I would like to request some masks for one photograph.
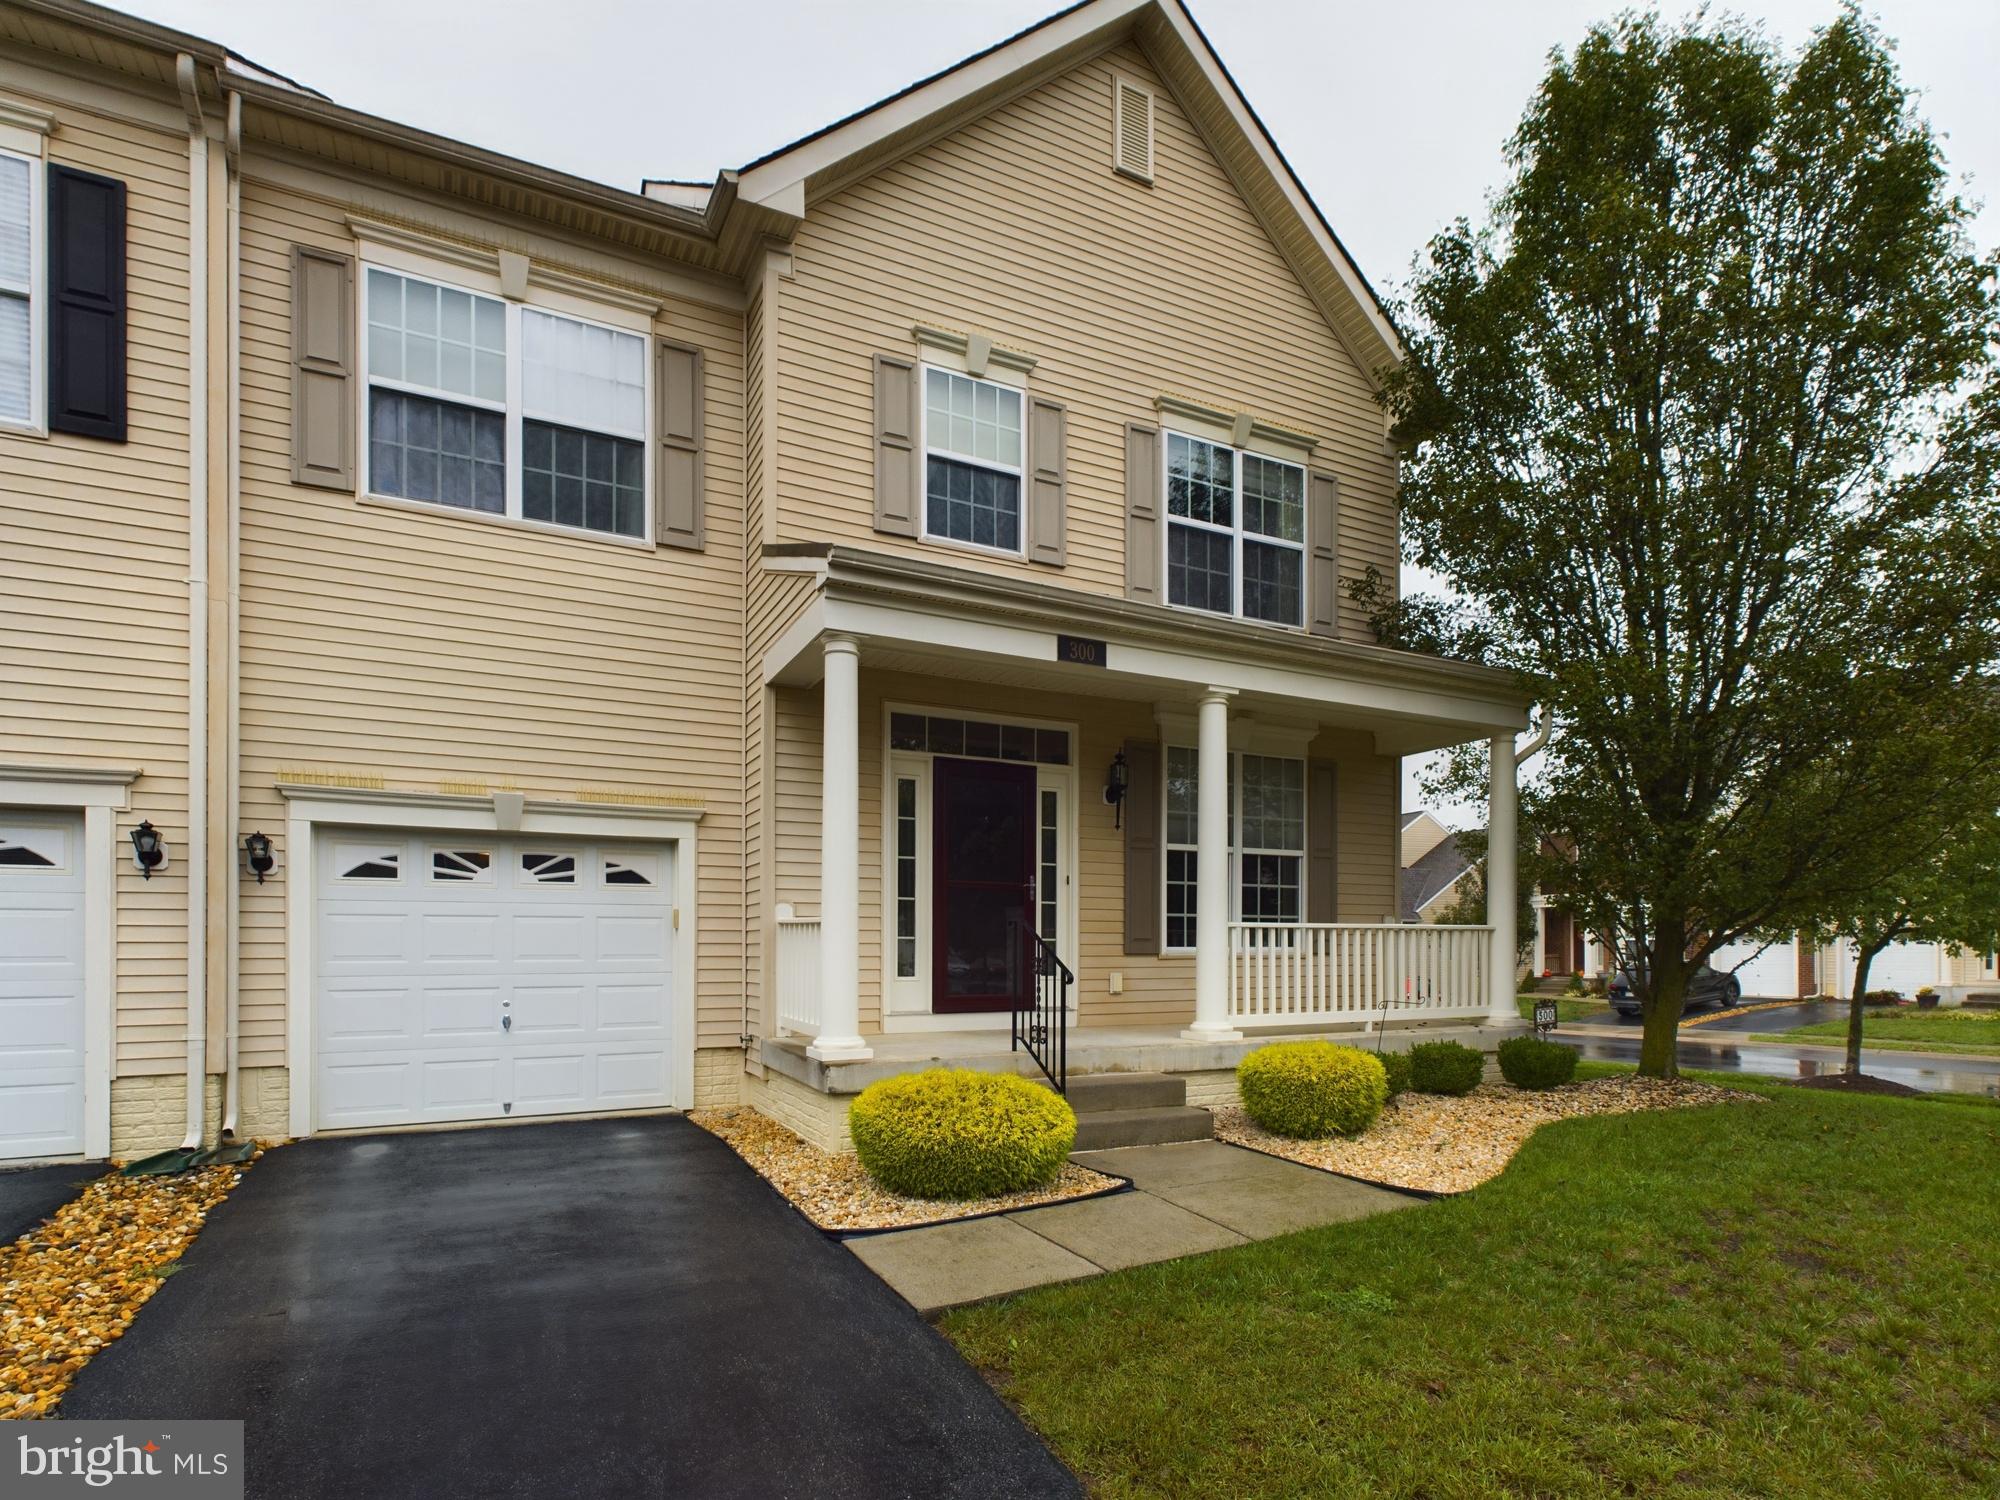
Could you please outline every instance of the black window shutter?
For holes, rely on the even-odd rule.
[[[127,435],[126,364],[126,184],[121,181],[51,164],[48,169],[47,188],[49,382],[48,417],[50,430],[123,442]]]

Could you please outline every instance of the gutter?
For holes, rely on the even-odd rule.
[[[183,51],[175,59],[175,75],[188,124],[189,174],[189,605],[187,918],[187,1025],[186,1048],[187,1127],[182,1150],[198,1150],[204,1142],[207,975],[208,729],[208,545],[208,261],[207,228],[208,143],[193,57]]]

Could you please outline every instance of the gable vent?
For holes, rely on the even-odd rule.
[[[1151,184],[1154,176],[1154,96],[1149,90],[1121,76],[1113,76],[1114,129],[1113,164],[1117,173]]]

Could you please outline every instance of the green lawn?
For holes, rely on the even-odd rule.
[[[1898,1011],[1884,1013],[1864,1012],[1863,1031],[1865,1045],[1891,1050],[1928,1050],[1940,1052],[2000,1055],[2000,1012],[1956,1010]],[[1844,1042],[1847,1032],[1847,1020],[1841,1019],[1791,1029],[1781,1034],[1767,1034],[1758,1039],[1779,1041]]]
[[[1558,1020],[1562,1022],[1606,1018],[1611,1012],[1608,1002],[1594,997],[1557,996]],[[1532,1019],[1534,1006],[1537,1000],[1552,997],[1531,995],[1517,995],[1517,1007],[1522,1019]]]
[[[1675,1496],[1984,1496],[2000,1494],[2000,1108],[1979,1099],[1846,1097],[1755,1082],[1773,1103],[1566,1121],[1539,1131],[1500,1178],[1465,1197],[1233,1250],[1056,1287],[946,1315],[942,1326],[1100,1496]]]

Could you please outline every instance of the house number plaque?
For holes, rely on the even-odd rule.
[[[1057,657],[1060,662],[1103,668],[1107,666],[1107,647],[1105,641],[1066,635],[1057,635]]]

